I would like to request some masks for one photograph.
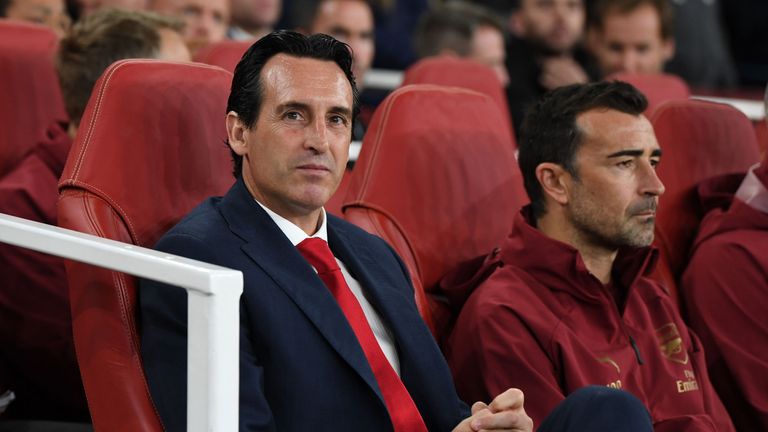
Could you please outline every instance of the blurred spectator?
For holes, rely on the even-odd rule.
[[[282,0],[231,0],[231,24],[227,32],[227,37],[236,40],[243,40],[258,39],[272,31],[275,24],[280,16],[282,4]]]
[[[0,394],[7,390],[13,391],[17,397],[9,406],[2,418],[46,420],[90,421],[73,347],[70,312],[64,265],[60,258],[0,243],[0,273],[3,283],[0,292]],[[176,20],[145,12],[134,12],[106,9],[97,12],[77,23],[60,43],[56,63],[68,114],[72,122],[67,135],[67,125],[56,123],[48,129],[48,140],[40,143],[9,173],[0,180],[0,212],[56,226],[57,185],[75,132],[94,84],[105,68],[118,59],[139,57],[189,60],[189,54],[179,34],[183,24]],[[130,119],[126,119],[126,127],[132,127]]]
[[[699,184],[698,191],[701,204],[708,212],[702,221],[693,248],[690,262],[682,278],[682,287],[692,328],[700,335],[707,357],[707,363],[714,384],[739,431],[768,431],[768,376],[764,373],[768,368],[768,321],[764,318],[768,307],[768,218],[768,155],[760,165],[750,170],[747,174],[732,174],[714,178]]]
[[[294,6],[293,15],[297,30],[306,34],[325,33],[349,45],[353,54],[353,71],[358,89],[362,89],[364,85],[364,76],[371,66],[375,52],[373,15],[369,2],[365,0],[294,0]]]
[[[70,26],[71,20],[66,11],[66,3],[62,0],[0,0],[0,18],[4,18],[27,21],[47,26],[51,28],[59,37],[63,37]]]
[[[374,20],[376,51],[373,68],[404,70],[416,61],[416,57],[413,46],[413,36],[421,16],[426,13],[433,1],[427,0],[372,0],[371,4],[374,12]]]
[[[202,47],[225,39],[230,19],[230,5],[229,0],[153,0],[150,4],[150,9],[159,13],[180,18],[186,23],[182,34],[189,49],[193,55]]]
[[[719,88],[732,87],[736,85],[737,77],[730,51],[724,38],[724,32],[720,19],[720,0],[667,0],[672,5],[675,18],[674,37],[676,47],[674,56],[667,65],[666,70],[681,77],[691,86],[702,88]]]
[[[502,85],[506,86],[509,82],[509,76],[505,67],[504,24],[488,11],[480,6],[458,1],[451,1],[426,13],[422,18],[416,31],[414,44],[417,55],[420,58],[444,54],[451,54],[475,60],[488,65],[493,69]]]
[[[768,80],[768,43],[768,26],[766,22],[768,15],[768,1],[762,0],[727,0],[720,3],[725,28],[737,71],[740,86],[750,86],[763,88]]]
[[[581,47],[586,17],[583,0],[520,0],[518,7],[512,11],[510,18],[510,28],[512,33],[507,53],[507,66],[510,77],[510,84],[507,91],[511,113],[515,126],[515,130],[519,132],[525,110],[544,93],[555,88],[566,85],[586,82],[597,77]]]
[[[673,11],[667,0],[597,0],[594,4],[589,26],[589,46],[604,77],[618,72],[631,73],[663,73],[665,63],[674,56],[675,46],[673,37]]]

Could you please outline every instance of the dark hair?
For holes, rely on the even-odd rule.
[[[623,15],[630,13],[642,6],[649,5],[655,9],[659,18],[661,36],[662,40],[667,40],[673,37],[674,19],[674,12],[668,0],[598,0],[590,7],[590,11],[588,19],[589,26],[602,32],[606,16],[616,13]]]
[[[518,160],[523,177],[526,191],[530,199],[534,218],[537,219],[546,213],[543,190],[536,176],[536,168],[542,163],[548,162],[560,165],[578,179],[578,175],[574,162],[576,153],[582,142],[583,135],[576,123],[576,118],[581,114],[594,109],[614,110],[636,116],[642,114],[647,107],[647,99],[636,88],[625,82],[613,81],[571,85],[559,88],[547,93],[527,111],[521,131]]]
[[[7,13],[7,9],[10,7],[11,1],[12,0],[0,0],[0,17],[5,17]]]
[[[433,9],[423,15],[417,27],[414,38],[415,53],[420,58],[436,55],[445,50],[451,50],[461,57],[469,55],[471,51],[473,37],[478,26],[487,26],[498,30],[501,34],[505,34],[505,28],[503,23],[487,9],[479,5],[458,1],[450,1]]]
[[[129,11],[109,8],[99,10],[75,24],[65,38],[61,40],[56,57],[56,67],[68,116],[75,125],[79,124],[95,83],[109,65],[118,60],[129,58],[154,58],[158,56],[161,44],[160,30],[167,29],[180,32],[184,24],[178,19],[146,11]]]
[[[291,31],[282,30],[270,33],[257,41],[248,49],[236,66],[227,105],[227,113],[232,111],[236,113],[246,128],[252,128],[256,121],[261,107],[263,96],[263,85],[261,79],[261,72],[265,64],[274,56],[280,53],[296,57],[331,61],[335,62],[344,73],[351,85],[353,96],[353,127],[359,111],[359,96],[352,70],[352,58],[349,46],[327,35],[321,34],[307,36]],[[242,157],[230,149],[233,160],[233,174],[237,179],[241,175],[242,165]]]

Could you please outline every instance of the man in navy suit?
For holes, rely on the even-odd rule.
[[[523,408],[523,394],[513,388],[496,397],[489,405],[477,401],[471,410],[457,397],[450,374],[441,353],[418,314],[406,268],[394,251],[381,239],[324,212],[323,206],[337,188],[346,165],[353,121],[357,112],[357,92],[351,70],[352,60],[347,46],[326,35],[304,36],[291,32],[274,32],[253,44],[235,70],[226,121],[237,181],[225,196],[207,199],[161,239],[157,249],[243,271],[244,285],[240,315],[240,430],[316,431],[466,431],[489,430],[530,431],[533,425]],[[183,291],[145,281],[139,295],[144,367],[154,403],[167,431],[186,430],[186,295]],[[329,247],[337,278],[328,282],[323,266],[302,255],[307,241]],[[333,284],[343,285],[346,300],[340,300]],[[359,321],[349,307],[357,308]]]

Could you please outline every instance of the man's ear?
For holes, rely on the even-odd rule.
[[[676,48],[674,39],[671,37],[662,42],[662,54],[664,63],[668,62],[674,56]]]
[[[247,143],[245,138],[247,129],[235,111],[230,111],[226,117],[226,125],[229,145],[236,154],[243,157],[248,152]]]
[[[509,29],[513,35],[519,38],[525,38],[527,31],[526,26],[524,20],[522,16],[522,12],[518,9],[512,13],[509,17]]]
[[[546,162],[538,165],[535,172],[542,189],[545,196],[561,205],[566,205],[569,201],[569,184],[572,177],[561,165],[553,163]]]

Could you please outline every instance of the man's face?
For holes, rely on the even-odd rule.
[[[259,28],[272,28],[279,18],[282,2],[281,0],[232,0],[231,4],[232,10],[232,21],[236,24],[246,29]]]
[[[665,62],[671,58],[674,52],[674,45],[672,40],[663,40],[661,33],[661,25],[659,15],[653,6],[646,4],[624,15],[618,12],[610,13],[604,18],[602,33],[599,29],[595,29],[595,55],[601,70],[604,75],[621,72],[628,73],[662,73]]]
[[[243,156],[243,177],[250,191],[258,201],[289,220],[310,214],[324,205],[337,188],[346,166],[351,135],[353,100],[352,87],[342,71],[334,62],[277,54],[265,64],[260,76],[263,86],[263,102],[258,117],[252,128],[243,130],[242,145],[232,145],[233,150]]]
[[[569,177],[569,198],[566,214],[580,241],[587,245],[616,251],[620,246],[649,246],[653,240],[656,209],[659,197],[664,191],[664,187],[656,174],[656,167],[662,155],[650,123],[644,116],[634,116],[611,110],[592,110],[577,116],[577,125],[583,134],[583,141],[576,154],[575,163],[577,178]]]
[[[209,44],[220,41],[225,38],[229,20],[229,0],[154,0],[153,11],[182,18],[186,24],[183,33],[185,42],[193,54],[199,49]]]
[[[481,25],[477,27],[473,36],[472,47],[469,58],[488,65],[492,68],[499,79],[504,88],[509,82],[509,77],[505,63],[506,55],[503,35],[497,28],[486,25]]]
[[[358,0],[324,0],[319,6],[313,25],[309,32],[327,34],[350,46],[353,53],[353,71],[359,88],[363,81],[363,77],[370,67],[374,56],[374,26],[372,13],[370,8],[366,2]]]
[[[585,10],[582,0],[521,0],[519,10],[512,15],[512,29],[518,36],[531,41],[543,50],[553,54],[563,54],[573,49],[580,40],[583,32],[585,20]]]
[[[63,37],[70,26],[71,21],[65,10],[65,2],[62,0],[12,0],[6,11],[6,18],[31,22],[36,23],[50,27],[56,34],[59,38]]]

